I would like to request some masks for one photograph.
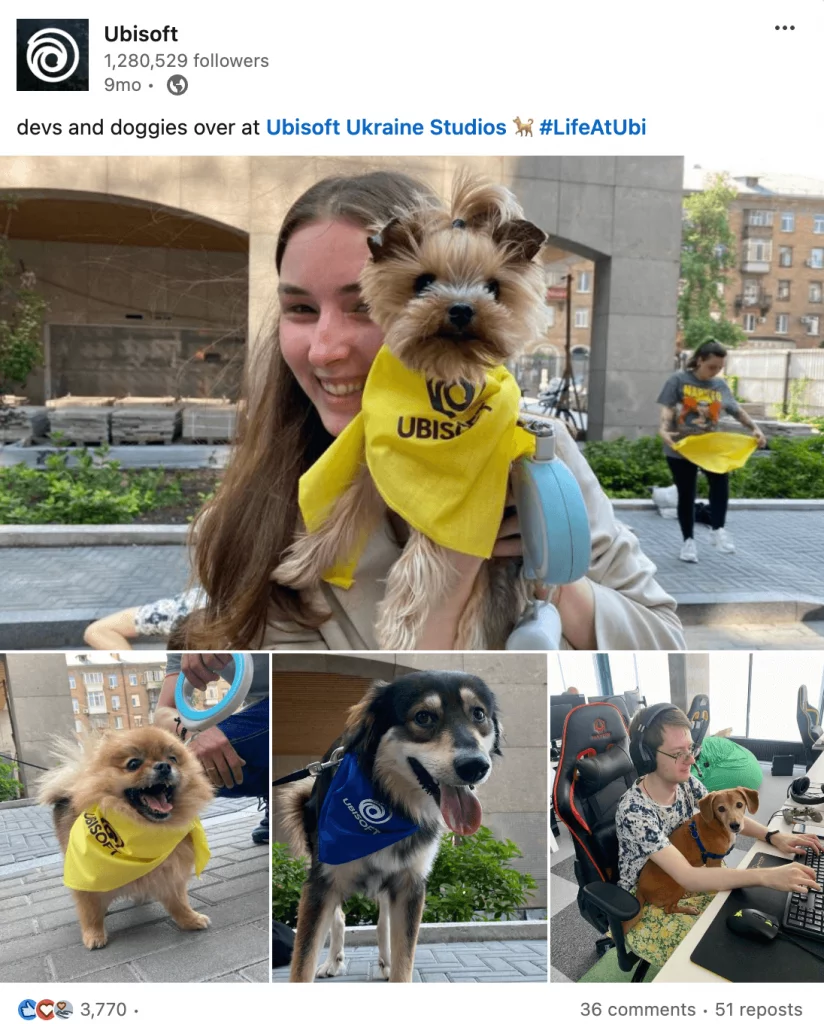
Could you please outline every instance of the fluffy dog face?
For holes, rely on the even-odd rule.
[[[717,819],[731,834],[738,834],[742,827],[747,812],[753,813],[757,811],[759,804],[757,791],[739,787],[739,788],[724,790],[711,793],[701,799],[699,803],[700,812],[705,821],[711,822]]]
[[[500,754],[501,729],[494,695],[478,677],[458,672],[421,672],[402,677],[390,684],[377,683],[351,712],[345,746],[361,753],[364,768],[389,796],[419,820],[442,821],[450,831],[463,835],[473,834],[481,825],[482,810],[474,789],[490,776],[493,754]]]
[[[463,178],[457,182],[450,212],[428,208],[394,219],[368,243],[373,256],[361,275],[362,292],[373,320],[384,329],[384,344],[409,368],[433,379],[482,383],[485,371],[518,354],[527,343],[541,337],[546,328],[543,272],[534,259],[547,237],[540,229],[520,218],[520,210],[508,190]]]
[[[212,790],[196,757],[175,737],[163,729],[149,726],[121,732],[108,731],[93,739],[85,748],[81,771],[71,793],[72,805],[78,813],[92,805],[99,804],[103,810],[112,810],[144,822],[162,825],[181,826],[193,820],[213,796]]]

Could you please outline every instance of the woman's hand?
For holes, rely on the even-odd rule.
[[[658,434],[667,446],[673,447],[678,440],[678,436],[674,433],[663,429],[659,429]]]
[[[761,873],[762,883],[765,887],[784,892],[794,892],[805,893],[812,889],[820,892],[821,886],[817,883],[815,872],[811,867],[796,863],[789,863],[783,866],[763,869]]]
[[[189,749],[198,757],[205,769],[210,782],[217,788],[223,787],[231,789],[237,784],[241,784],[243,780],[242,768],[246,763],[237,753],[232,745],[221,730],[216,725],[196,734],[189,745]]]
[[[217,652],[213,653],[186,653],[181,656],[181,670],[183,674],[193,687],[204,692],[208,684],[218,679],[220,671],[233,660],[231,654]]]
[[[753,430],[753,435],[757,442],[759,450],[765,448],[767,444],[767,440],[766,437],[760,429],[756,426]]]
[[[824,853],[824,845],[818,837],[785,833],[777,833],[771,836],[770,843],[775,849],[788,856],[794,856],[804,852],[806,848],[811,848],[817,853]]]

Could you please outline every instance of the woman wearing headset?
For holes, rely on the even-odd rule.
[[[690,773],[697,753],[692,744],[689,718],[672,704],[660,704],[639,710],[630,724],[630,749],[639,777],[622,799],[615,814],[619,847],[619,886],[634,893],[640,872],[649,858],[690,894],[680,902],[695,909],[695,917],[687,913],[667,914],[659,907],[646,903],[638,921],[626,935],[627,947],[654,966],[661,968],[717,892],[746,886],[758,885],[786,892],[820,888],[810,867],[790,862],[779,867],[747,870],[714,867],[710,876],[705,867],[694,867],[668,840],[672,832],[699,811],[698,803],[708,792],[704,784]],[[820,853],[824,849],[818,838],[772,832],[755,820],[746,816],[740,834],[768,842],[779,852],[792,857],[809,846]]]

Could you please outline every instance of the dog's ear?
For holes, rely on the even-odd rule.
[[[493,241],[507,251],[507,259],[513,262],[529,262],[535,257],[547,240],[547,234],[529,221],[517,219],[501,222],[494,230],[492,235]]]
[[[376,263],[396,255],[402,252],[415,252],[422,238],[420,226],[412,219],[402,220],[394,218],[377,234],[367,238],[367,243],[373,259]]]
[[[495,741],[492,749],[492,753],[497,755],[502,756],[501,743],[504,738],[503,724],[496,711],[493,715],[493,721]]]
[[[745,802],[750,813],[754,813],[757,812],[759,805],[759,799],[757,791],[748,788],[740,787],[736,790],[743,795]]]
[[[716,794],[712,793],[709,793],[699,801],[698,805],[701,816],[705,821],[710,822],[714,819],[714,799]]]
[[[359,754],[368,752],[376,745],[378,737],[375,729],[377,713],[382,695],[389,684],[383,681],[376,680],[370,687],[358,703],[350,708],[341,744],[347,752],[352,751]]]

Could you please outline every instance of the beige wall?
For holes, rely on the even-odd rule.
[[[547,907],[547,696],[546,656],[542,654],[451,653],[441,654],[396,653],[343,655],[337,654],[285,654],[273,654],[273,672],[320,672],[390,680],[409,671],[444,669],[468,672],[480,676],[495,693],[500,705],[505,734],[502,759],[496,761],[491,779],[478,790],[486,824],[496,835],[514,840],[525,855],[516,865],[517,869],[531,873],[540,887],[531,904],[537,907]],[[324,751],[307,751],[304,756],[276,756],[273,760],[273,778],[291,772],[322,755]],[[275,823],[274,840],[286,841]]]

